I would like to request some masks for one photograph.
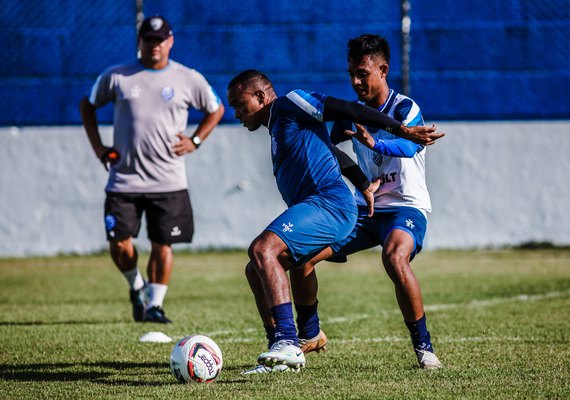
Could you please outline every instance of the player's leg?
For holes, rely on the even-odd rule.
[[[127,195],[119,193],[108,193],[105,202],[105,225],[110,251],[111,258],[116,266],[121,272],[129,284],[129,297],[132,304],[132,314],[135,321],[140,322],[144,320],[144,316],[146,305],[146,283],[143,278],[137,265],[138,259],[138,254],[133,242],[132,237],[137,235],[140,228],[140,223],[142,212],[139,206],[139,199],[135,196]]]
[[[393,229],[388,235],[384,243],[382,254],[382,259],[384,267],[388,275],[394,284],[399,307],[403,316],[406,321],[415,321],[421,318],[424,314],[423,302],[421,294],[421,290],[417,279],[411,268],[409,260],[414,247],[414,239],[409,233],[399,229]]]
[[[245,269],[245,272],[248,283],[255,299],[257,308],[262,321],[268,342],[268,348],[271,348],[275,341],[275,326],[271,312],[271,307],[267,301],[259,275],[252,262],[248,262]]]
[[[400,213],[396,213],[389,218],[387,225],[392,225],[383,242],[382,260],[385,270],[394,284],[397,301],[405,322],[409,330],[416,355],[421,368],[431,369],[436,368],[441,368],[441,364],[434,353],[430,335],[427,328],[423,302],[420,285],[410,265],[410,261],[421,248],[425,231],[425,217],[415,210],[404,210]]]
[[[148,293],[149,299],[147,307],[146,316],[145,320],[148,322],[169,323],[172,321],[165,316],[163,305],[172,272],[173,261],[173,257],[171,245],[151,242],[151,251],[149,258],[147,270],[148,278]]]
[[[282,362],[292,367],[304,365],[305,359],[302,351],[298,346],[298,338],[296,333],[290,296],[289,282],[285,273],[286,266],[281,263],[279,258],[286,252],[294,265],[301,265],[324,248],[348,235],[356,223],[356,214],[350,206],[345,209],[339,208],[337,203],[332,204],[321,198],[315,197],[290,208],[273,221],[255,241],[250,248],[250,259],[260,277],[267,300],[272,309],[272,316],[275,323],[275,336],[276,342],[269,351],[258,356],[258,363],[271,366]],[[290,354],[284,355],[283,345],[289,343]],[[286,335],[288,340],[282,340]]]
[[[294,321],[293,310],[291,302],[289,282],[284,267],[279,260],[279,256],[287,250],[287,245],[279,236],[272,232],[266,230],[253,241],[248,251],[250,262],[258,276],[268,305],[271,310],[271,316],[275,325],[275,342],[268,351],[261,354],[258,358],[259,363],[271,368],[283,364],[296,369],[305,365],[305,359],[302,352],[298,346],[298,339]]]
[[[192,209],[187,189],[175,192],[144,194],[144,206],[146,214],[148,237],[151,242],[151,251],[147,269],[149,281],[149,303],[147,307],[145,318],[145,322],[170,323],[170,319],[166,317],[163,306],[173,268],[173,255],[171,245],[175,243],[188,243],[192,241],[194,230]]]
[[[256,305],[262,321],[268,342],[268,350],[272,347],[275,342],[275,323],[271,312],[271,308],[267,300],[258,274],[254,266],[251,262],[248,262],[245,271],[247,280],[256,302]],[[297,372],[300,370],[296,368],[291,368],[286,365],[282,364],[275,365],[271,367],[261,364],[259,364],[254,367],[243,372],[242,375],[247,375],[263,373],[280,372]],[[281,264],[288,267],[291,263],[283,254],[279,259]]]
[[[320,322],[318,314],[318,301],[317,297],[318,289],[318,281],[315,268],[316,264],[332,256],[333,252],[331,248],[327,247],[316,256],[307,262],[302,267],[291,269],[290,272],[291,288],[297,314],[297,322],[299,341],[300,347],[304,353],[326,351],[327,339],[326,335],[320,328]]]

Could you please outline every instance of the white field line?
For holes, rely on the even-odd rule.
[[[443,337],[437,336],[437,343],[450,343],[473,342],[514,342],[523,340],[522,338],[513,336],[507,336],[503,337],[499,336],[479,337]],[[376,337],[374,338],[361,338],[337,339],[331,340],[335,344],[369,343],[380,343],[384,342],[389,343],[404,342],[408,343],[410,339],[407,337]],[[247,338],[243,337],[232,337],[234,338],[216,339],[217,342],[224,343],[246,343],[259,342],[261,338],[257,337],[256,338],[250,337]]]
[[[517,302],[533,302],[569,296],[570,295],[570,291],[556,292],[550,292],[543,294],[532,295],[524,294],[506,298],[497,298],[485,300],[472,300],[471,302],[463,304],[439,304],[425,306],[425,311],[436,311],[459,308],[479,308],[501,304]]]
[[[454,309],[473,308],[480,308],[508,303],[525,302],[533,302],[570,296],[570,290],[568,291],[557,291],[534,295],[523,294],[515,296],[503,298],[495,298],[484,300],[473,300],[467,303],[440,304],[428,305],[424,307],[426,311],[438,311]],[[204,333],[204,335],[213,337],[226,336],[235,336],[228,338],[218,338],[219,342],[238,343],[242,343],[257,341],[261,329],[251,329],[221,330]],[[379,318],[379,314],[372,315],[368,314],[354,314],[354,315],[342,317],[335,317],[322,320],[325,325],[329,324],[344,323],[373,318]],[[496,337],[452,338],[438,337],[438,341],[457,342],[465,341],[469,342],[484,341],[508,341],[521,340],[515,337]],[[374,342],[391,341],[393,342],[407,340],[402,338],[388,337],[389,338],[347,339],[335,340],[335,343],[350,343],[351,341]],[[252,338],[240,337],[251,333],[255,334],[256,338]],[[395,309],[389,314],[400,314],[399,310]],[[380,315],[387,316],[389,312],[383,311]]]

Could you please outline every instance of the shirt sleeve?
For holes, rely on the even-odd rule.
[[[90,92],[88,95],[89,101],[95,108],[99,108],[105,105],[110,102],[115,102],[115,94],[113,82],[113,74],[111,70],[107,70],[98,77],[96,81],[92,87]]]
[[[324,102],[327,96],[316,92],[309,92],[302,90],[295,90],[288,93],[285,97],[292,103],[298,107],[301,112],[297,113],[297,118],[306,122],[316,122],[314,121],[323,122],[323,118]]]
[[[411,158],[425,147],[406,139],[401,138],[387,139],[384,140],[376,138],[373,150],[381,154],[394,157],[398,157]],[[423,126],[424,122],[419,108],[415,102],[408,98],[406,98],[397,105],[394,111],[394,118],[407,126]]]
[[[415,143],[409,140],[401,138],[396,138],[394,139],[389,139],[385,140],[379,139],[375,139],[375,144],[372,150],[378,153],[389,156],[393,157],[397,157],[410,158],[423,149],[423,146]]]
[[[214,90],[203,75],[193,69],[189,82],[191,86],[191,91],[192,95],[189,101],[189,106],[207,114],[217,111],[221,103],[221,99]]]

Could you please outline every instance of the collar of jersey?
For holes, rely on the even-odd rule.
[[[389,110],[385,110],[385,109],[390,102],[390,101],[394,94],[395,93],[393,89],[390,89],[389,94],[385,102],[377,108],[377,109],[382,112],[387,111]],[[366,104],[363,101],[357,100],[357,103],[364,105]]]
[[[154,73],[159,73],[164,72],[170,69],[172,65],[171,59],[170,61],[169,59],[167,66],[161,69],[145,68],[140,59],[138,59],[139,65],[144,69],[142,70]]]
[[[392,104],[391,98],[392,99],[394,95],[395,91],[391,88],[388,96],[385,102],[376,109],[386,114],[389,111],[388,106]],[[378,132],[382,130],[377,128],[372,128],[367,126],[369,133],[370,133],[374,135],[378,133]],[[357,100],[359,104],[365,105],[365,103],[361,101]]]

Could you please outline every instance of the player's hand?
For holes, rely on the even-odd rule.
[[[112,148],[106,148],[106,149],[99,157],[106,170],[109,171],[110,167],[115,165],[119,162],[121,157],[119,152],[115,149],[111,147]]]
[[[380,185],[380,180],[379,178],[374,181],[370,183],[369,187],[362,192],[364,198],[368,207],[368,217],[372,217],[374,213],[374,193],[379,189]]]
[[[436,140],[444,136],[446,134],[442,132],[436,132],[437,128],[435,124],[429,126],[412,126],[410,127],[403,125],[400,128],[399,135],[403,138],[407,139],[419,144],[427,146],[434,144]]]
[[[190,153],[196,150],[196,147],[190,138],[182,133],[178,133],[177,136],[178,140],[173,144],[172,148],[174,153],[178,156],[182,156],[188,153]]]
[[[368,147],[372,149],[376,143],[373,138],[363,125],[357,124],[355,122],[356,132],[349,130],[344,130],[344,134],[355,138],[363,144]]]

